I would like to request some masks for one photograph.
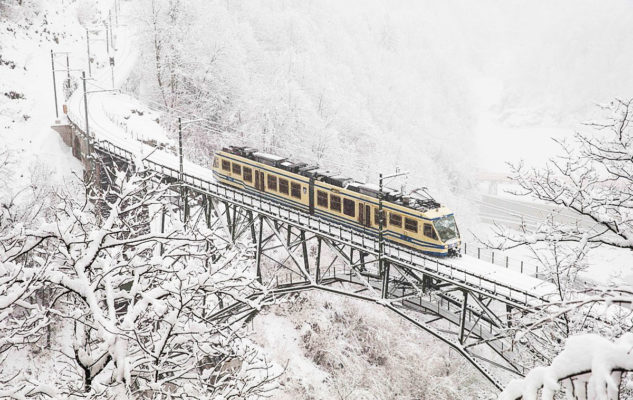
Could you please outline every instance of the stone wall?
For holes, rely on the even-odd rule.
[[[72,146],[72,141],[73,137],[72,126],[70,125],[54,125],[50,127],[61,135],[61,137],[65,144],[70,147]]]

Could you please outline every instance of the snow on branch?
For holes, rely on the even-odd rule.
[[[525,400],[537,400],[540,391],[542,400],[553,400],[556,393],[562,389],[560,383],[573,390],[577,398],[587,398],[599,400],[610,400],[617,399],[620,388],[621,371],[633,371],[633,333],[627,332],[613,342],[596,334],[588,334],[573,336],[567,339],[564,350],[553,360],[550,366],[534,368],[525,378],[518,380],[513,380],[499,396],[499,400],[513,400],[521,398]]]
[[[511,177],[520,187],[514,194],[535,198],[560,209],[568,209],[578,216],[577,223],[560,230],[562,240],[586,241],[592,244],[602,244],[620,248],[633,249],[633,130],[630,123],[633,113],[633,102],[629,100],[615,100],[603,108],[604,119],[585,124],[594,130],[588,133],[577,133],[573,141],[558,140],[563,153],[550,160],[544,168],[529,168],[521,163],[511,165]],[[532,238],[537,241],[545,240],[538,230]]]
[[[155,181],[151,175],[115,173],[106,191],[95,191],[88,186],[74,193],[86,193],[88,197],[78,197],[70,193],[58,193],[57,201],[50,211],[51,218],[27,229],[18,226],[0,231],[0,354],[31,347],[43,341],[64,355],[70,372],[47,383],[55,390],[44,392],[43,385],[30,384],[31,377],[0,368],[0,375],[9,374],[7,396],[40,397],[45,396],[64,398],[71,393],[78,397],[90,397],[97,394],[115,397],[207,396],[224,398],[237,397],[243,398],[270,390],[276,377],[269,372],[270,366],[240,328],[224,321],[209,320],[205,317],[221,308],[223,299],[247,299],[253,307],[260,308],[272,300],[251,296],[262,288],[248,266],[251,261],[245,251],[238,248],[221,252],[208,230],[180,223],[171,188]],[[51,330],[59,330],[64,337],[59,343],[51,338]],[[166,223],[152,224],[158,218]]]

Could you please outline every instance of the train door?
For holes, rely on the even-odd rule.
[[[310,177],[309,184],[309,213],[314,216],[314,177]]]
[[[258,170],[255,170],[255,187],[257,190],[264,191],[264,173]]]
[[[359,218],[358,220],[361,225],[365,227],[370,227],[371,223],[371,212],[370,205],[359,202]]]

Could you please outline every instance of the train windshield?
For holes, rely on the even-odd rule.
[[[434,224],[437,231],[442,241],[445,242],[452,239],[457,238],[459,234],[454,217],[453,215],[448,215],[435,220]]]

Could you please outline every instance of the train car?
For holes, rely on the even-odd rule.
[[[253,148],[232,146],[216,153],[213,163],[213,172],[217,181],[289,206],[360,231],[377,236],[379,231],[379,189],[377,185],[359,183],[350,178],[336,175],[315,165],[291,161],[287,158],[261,152]],[[461,240],[453,213],[447,208],[442,206],[423,192],[415,191],[408,195],[389,189],[383,189],[383,235],[385,239],[436,256],[452,256],[460,254]]]

